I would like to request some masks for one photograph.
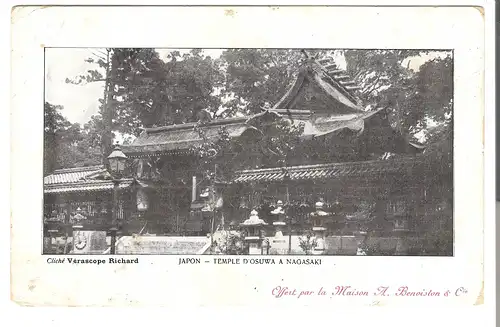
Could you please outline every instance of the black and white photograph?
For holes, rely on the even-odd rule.
[[[171,48],[45,48],[43,183],[43,254],[290,255],[363,256],[454,256],[453,185],[453,50],[440,49]]]

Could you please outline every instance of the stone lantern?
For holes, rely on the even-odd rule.
[[[325,253],[325,240],[324,240],[327,228],[325,227],[327,218],[331,217],[331,213],[323,211],[324,204],[321,200],[316,202],[315,206],[316,210],[310,214],[310,217],[312,225],[312,230],[314,234],[316,242],[316,246],[311,253],[317,255]]]
[[[256,210],[252,210],[249,218],[242,223],[241,222],[241,226],[247,231],[247,236],[246,234],[245,241],[249,247],[249,254],[254,255],[261,254],[264,237],[263,236],[263,226],[267,225],[267,223],[261,219],[260,219]]]
[[[273,226],[275,226],[276,230],[275,238],[276,237],[283,237],[283,227],[286,226],[286,221],[285,223],[284,219],[285,212],[283,208],[283,203],[280,199],[277,202],[277,208],[271,211],[271,215],[273,215],[277,216],[277,220],[273,222]]]
[[[280,200],[278,200],[276,209],[272,210],[269,214],[277,216],[277,220],[272,223],[275,228],[275,235],[272,241],[272,246],[276,249],[279,254],[285,254],[287,250],[286,240],[283,234],[283,230],[286,226],[286,222],[284,221],[285,213],[283,206],[283,202]]]

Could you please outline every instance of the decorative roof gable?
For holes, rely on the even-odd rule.
[[[297,77],[292,85],[282,98],[273,106],[273,109],[293,109],[300,110],[305,108],[332,114],[344,114],[359,113],[364,111],[361,105],[361,101],[355,96],[354,90],[359,89],[344,71],[338,69],[335,63],[330,59],[317,60],[314,58],[307,58],[305,64],[301,67]]]

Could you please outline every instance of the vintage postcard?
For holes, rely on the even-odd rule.
[[[439,306],[483,304],[483,266],[483,130],[485,107],[485,21],[482,7],[464,7],[67,7],[17,7],[13,12],[12,71],[12,300],[25,305],[90,306],[139,305],[316,305],[321,306],[418,305]],[[164,294],[178,293],[176,297],[153,296],[151,289]],[[122,26],[112,31],[107,26]]]

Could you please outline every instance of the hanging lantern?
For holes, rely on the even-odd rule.
[[[148,198],[146,193],[143,189],[139,189],[137,192],[136,197],[137,195],[137,210],[141,212],[147,211],[147,210],[149,207],[149,203]]]

